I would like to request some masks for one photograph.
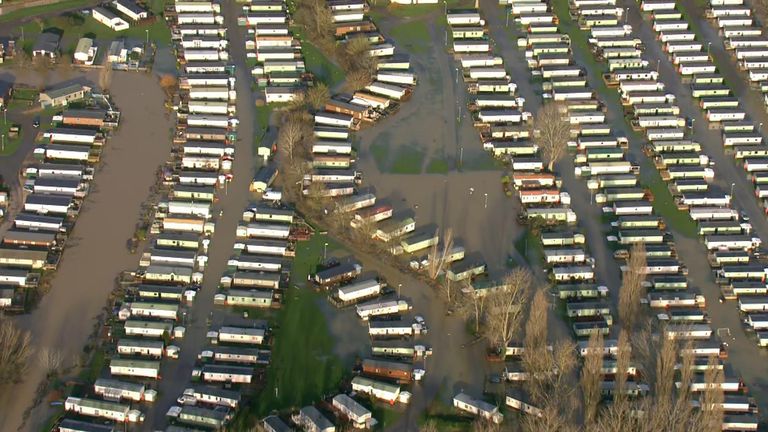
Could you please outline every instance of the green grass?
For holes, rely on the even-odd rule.
[[[84,8],[92,5],[94,1],[86,0],[67,0],[49,5],[25,8],[8,13],[0,16],[0,22],[8,22],[44,14],[67,10],[68,9]]]
[[[667,185],[656,170],[649,163],[642,168],[647,168],[643,171],[650,174],[649,178],[643,180],[643,186],[651,190],[654,198],[653,203],[653,207],[656,213],[663,217],[668,227],[677,232],[687,237],[692,238],[697,237],[697,226],[688,213],[677,208],[677,207]]]
[[[27,101],[37,101],[39,94],[38,89],[34,88],[27,88],[22,87],[22,88],[14,88],[12,99],[17,99]]]
[[[485,152],[473,158],[464,158],[461,168],[466,171],[487,171],[502,170],[503,166],[502,163],[495,159],[488,153]]]
[[[81,379],[87,382],[92,382],[99,378],[101,372],[107,363],[107,359],[105,351],[101,348],[97,348],[97,351],[93,353],[87,368],[82,370],[80,374]]]
[[[430,38],[429,29],[425,22],[421,21],[410,21],[396,26],[390,31],[389,36],[393,38],[397,46],[408,50],[415,54],[422,54],[428,51],[430,43]]]
[[[515,241],[514,246],[516,250],[529,265],[534,266],[540,265],[543,258],[543,246],[539,239],[539,235],[529,228],[526,228],[524,233]]]
[[[447,161],[443,159],[432,159],[427,166],[426,172],[432,174],[446,174],[450,171],[450,167]]]
[[[333,88],[344,81],[346,77],[344,71],[321,52],[320,49],[311,43],[304,40],[302,42],[302,53],[306,64],[307,70],[314,74],[315,77],[326,84],[329,88]]]
[[[369,149],[380,172],[386,172],[389,160],[389,146],[388,133],[384,132],[376,138],[376,140],[371,144]]]
[[[43,30],[52,29],[59,30],[67,45],[62,45],[61,48],[64,54],[68,55],[73,53],[80,38],[85,36],[106,41],[114,40],[120,38],[127,38],[142,41],[146,40],[147,36],[146,30],[149,30],[149,40],[159,45],[169,45],[171,41],[170,30],[161,16],[157,16],[156,21],[150,25],[133,25],[125,31],[116,32],[87,15],[83,15],[76,11],[66,14],[47,18],[26,23],[21,26],[24,30],[24,41],[21,47],[29,53],[37,37]],[[83,18],[81,26],[68,18],[69,14]]]
[[[421,174],[423,163],[425,156],[423,152],[415,148],[408,146],[410,147],[400,147],[392,164],[390,172],[394,174]]]
[[[375,418],[378,422],[377,429],[382,430],[392,427],[402,415],[403,413],[385,405],[382,403],[371,403],[365,400],[362,404],[371,410],[374,419]]]
[[[299,242],[296,246],[297,255],[292,267],[290,288],[286,291],[284,308],[279,312],[275,328],[275,341],[272,352],[272,360],[267,372],[266,385],[248,412],[261,417],[273,410],[299,407],[320,400],[322,396],[337,390],[346,368],[333,354],[334,341],[328,330],[325,318],[318,307],[318,302],[325,301],[323,295],[305,287],[307,276],[322,259],[324,243],[329,242],[328,253],[339,247],[325,236],[315,235],[309,241]]]
[[[6,156],[14,154],[18,149],[22,142],[22,139],[25,131],[22,129],[17,138],[10,139],[8,135],[8,130],[13,124],[13,122],[9,121],[5,124],[0,118],[0,135],[5,137],[4,147],[0,146],[0,156]]]

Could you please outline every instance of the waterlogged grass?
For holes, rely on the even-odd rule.
[[[83,8],[91,5],[93,3],[88,0],[67,0],[48,5],[24,8],[0,16],[0,22],[8,22],[44,14],[51,13],[78,8]]]
[[[447,174],[450,170],[450,166],[448,162],[444,159],[432,159],[427,166],[426,172],[432,174]]]
[[[279,312],[274,327],[275,331],[271,362],[267,372],[266,383],[260,394],[254,398],[251,406],[243,409],[233,424],[233,430],[244,430],[246,426],[274,410],[285,410],[293,407],[297,408],[319,401],[322,397],[336,392],[344,374],[345,367],[333,353],[334,341],[328,329],[327,322],[317,303],[325,300],[324,296],[306,287],[307,276],[322,259],[324,244],[328,243],[328,252],[339,247],[325,236],[315,235],[308,241],[297,242],[296,248],[297,254],[292,266],[290,288],[286,290],[284,307]]]
[[[402,147],[397,153],[391,167],[390,172],[394,174],[421,174],[423,163],[425,156],[423,152],[412,147]]]
[[[6,123],[0,117],[0,133],[4,138],[4,142],[0,140],[0,156],[5,156],[9,155],[14,154],[19,147],[22,142],[23,135],[25,131],[22,129],[18,136],[12,139],[9,137],[8,132],[11,126],[13,126],[13,122],[9,121]]]
[[[414,54],[422,54],[428,51],[430,39],[429,29],[426,23],[422,21],[411,21],[405,23],[396,25],[389,33],[396,43],[397,46],[410,51]]]
[[[331,88],[336,86],[345,80],[345,73],[341,68],[322,53],[319,48],[303,39],[302,44],[302,52],[307,69],[314,74],[316,78],[323,82]]]

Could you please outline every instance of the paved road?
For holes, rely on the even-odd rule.
[[[59,351],[65,360],[65,366],[70,366],[77,361],[109,294],[114,287],[115,278],[122,270],[135,267],[137,256],[129,253],[125,245],[133,233],[141,204],[146,198],[155,179],[155,172],[167,157],[170,149],[169,130],[171,123],[163,114],[163,97],[155,77],[141,74],[115,73],[112,84],[112,94],[123,114],[120,130],[107,143],[89,195],[68,242],[61,264],[52,282],[52,289],[32,313],[17,318],[19,325],[31,332],[35,348],[49,348]],[[49,413],[43,408],[34,412],[29,423],[22,428],[22,416],[33,400],[36,388],[44,374],[36,361],[32,359],[26,379],[20,385],[0,387],[0,431],[37,430]]]
[[[764,242],[768,240],[768,223],[753,194],[754,189],[741,168],[736,166],[731,156],[724,154],[720,132],[716,130],[710,130],[697,101],[691,97],[689,85],[682,83],[679,75],[661,48],[661,44],[656,39],[649,22],[643,20],[638,5],[627,0],[624,5],[630,9],[629,22],[645,46],[644,55],[652,65],[659,64],[660,81],[665,82],[667,91],[674,93],[684,116],[694,119],[694,137],[702,146],[702,151],[715,161],[716,183],[724,190],[730,192],[730,185],[734,184],[734,206],[748,214],[754,230]],[[731,372],[743,377],[763,410],[768,408],[768,389],[765,377],[768,373],[768,363],[754,359],[765,360],[768,356],[743,329],[737,307],[733,304],[720,304],[717,300],[720,295],[719,287],[714,283],[709,267],[706,248],[698,239],[689,239],[676,235],[676,244],[682,262],[691,270],[689,276],[692,286],[698,287],[707,299],[707,309],[713,329],[730,328],[731,337],[722,337],[730,346],[728,363],[734,368]],[[721,68],[721,72],[749,111],[744,92],[749,92],[742,78],[733,70],[729,73]],[[719,64],[729,63],[725,58]]]
[[[213,310],[213,297],[217,290],[220,278],[227,268],[227,260],[232,256],[236,228],[242,216],[242,212],[251,197],[248,187],[253,175],[255,162],[253,150],[254,122],[255,117],[254,102],[250,87],[252,79],[245,63],[245,33],[243,27],[238,27],[236,21],[240,6],[234,2],[226,2],[221,5],[230,42],[230,56],[236,67],[237,115],[241,121],[238,128],[238,140],[235,146],[235,160],[233,168],[233,180],[228,187],[227,194],[222,190],[219,195],[219,205],[224,211],[223,216],[217,220],[208,255],[209,259],[201,289],[198,293],[196,300],[188,312],[185,338],[180,342],[181,354],[177,361],[164,361],[161,373],[163,377],[159,387],[160,399],[154,406],[146,424],[156,428],[162,427],[166,424],[165,413],[184,389],[189,386],[192,371],[198,355],[206,344],[207,319]]]

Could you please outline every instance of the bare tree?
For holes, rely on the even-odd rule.
[[[567,144],[570,139],[570,124],[562,117],[560,105],[554,102],[550,102],[543,105],[535,117],[534,122],[534,142],[539,148],[542,158],[548,165],[548,169],[552,171],[555,163],[559,161],[567,152]]]
[[[304,162],[305,150],[307,149],[302,146],[307,138],[311,135],[311,128],[304,112],[291,112],[286,117],[279,130],[277,141],[278,149],[283,153],[283,161],[286,161],[288,165],[293,166],[298,162]]]
[[[164,93],[167,101],[171,101],[178,88],[178,83],[177,79],[174,75],[168,74],[164,74],[160,76],[159,82],[160,86]]]
[[[24,375],[28,367],[28,360],[32,354],[31,343],[31,337],[29,332],[23,331],[16,327],[10,319],[0,315],[0,384],[6,384],[20,381]]]
[[[626,396],[625,392],[628,372],[630,364],[631,348],[628,332],[624,330],[621,330],[618,337],[617,344],[616,366],[617,370],[614,387],[615,390],[614,403],[622,403]]]
[[[438,247],[438,243],[434,244],[428,256],[427,272],[430,279],[435,280],[441,273],[447,263],[450,254],[453,247],[453,232],[451,228],[448,228],[445,232],[443,237],[442,248],[439,252]]]
[[[296,2],[296,12],[294,16],[296,22],[302,29],[307,38],[322,51],[327,55],[332,55],[335,43],[334,34],[335,28],[332,12],[324,0],[302,0]]]
[[[446,277],[440,285],[441,290],[446,299],[447,303],[450,305],[453,299],[453,294],[455,290],[451,280]]]
[[[473,320],[476,334],[480,332],[480,326],[484,319],[485,306],[487,298],[486,294],[475,292],[468,281],[465,281],[465,287],[469,289],[469,294],[467,294],[470,300],[469,302],[462,302],[463,308],[461,308],[463,315],[467,316]]]
[[[706,390],[702,393],[699,399],[700,409],[701,410],[698,418],[700,423],[698,430],[705,432],[717,432],[722,431],[724,394],[721,385],[724,378],[722,369],[718,367],[718,359],[714,356],[710,356],[708,363],[708,368],[705,372],[704,379],[708,385]]]
[[[523,342],[524,350],[522,357],[522,364],[529,377],[525,384],[534,403],[543,404],[547,391],[543,378],[545,374],[551,373],[552,363],[551,354],[547,348],[548,320],[548,305],[545,291],[539,288],[534,295],[532,300],[528,319],[525,326],[525,334]]]
[[[419,432],[439,432],[439,429],[436,422],[433,420],[428,420],[419,428]]]
[[[646,256],[645,247],[643,243],[635,243],[632,247],[627,265],[622,277],[622,283],[619,294],[619,315],[623,328],[631,331],[637,325],[640,312],[640,301],[645,291],[643,285],[645,280]]]
[[[666,337],[662,337],[661,347],[657,357],[655,373],[655,389],[654,393],[657,400],[671,400],[673,395],[673,390],[675,374],[675,368],[678,352],[677,344],[675,340]]]
[[[581,389],[584,402],[584,418],[587,425],[591,425],[596,421],[598,408],[601,398],[601,390],[603,359],[603,350],[604,344],[602,334],[597,331],[590,336],[588,344],[588,350],[584,358],[584,362],[581,371]]]
[[[501,288],[488,295],[486,310],[487,319],[485,334],[493,346],[498,349],[501,354],[502,360],[505,356],[506,347],[519,330],[525,310],[525,304],[527,300],[533,279],[531,272],[524,267],[517,267],[504,277]]]
[[[359,90],[369,85],[372,81],[372,76],[370,72],[366,70],[352,70],[346,74],[346,80],[344,84],[346,89],[351,92]]]
[[[99,87],[103,93],[108,93],[111,86],[112,78],[112,69],[111,65],[108,61],[99,73]]]
[[[46,372],[48,376],[56,375],[61,367],[63,362],[63,358],[60,351],[53,348],[47,348],[47,347],[39,350],[37,354],[40,365]]]
[[[330,93],[327,85],[320,82],[309,88],[306,92],[306,101],[310,106],[316,110],[319,110],[323,108],[330,98]]]

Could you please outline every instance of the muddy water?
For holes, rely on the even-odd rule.
[[[120,130],[108,141],[89,196],[73,231],[58,271],[53,280],[51,292],[47,294],[33,313],[18,318],[19,325],[32,332],[35,348],[50,348],[60,351],[68,366],[79,356],[93,328],[95,317],[100,313],[120,271],[135,267],[138,256],[129,254],[125,242],[131,236],[139,214],[139,209],[155,179],[154,173],[169,155],[171,121],[163,113],[163,95],[154,76],[132,73],[114,73],[111,92],[122,113]],[[22,427],[22,413],[28,408],[44,372],[33,360],[26,378],[20,385],[0,387],[0,431],[12,431]],[[22,430],[39,430],[39,423],[45,420],[45,412],[33,412],[31,419]]]

